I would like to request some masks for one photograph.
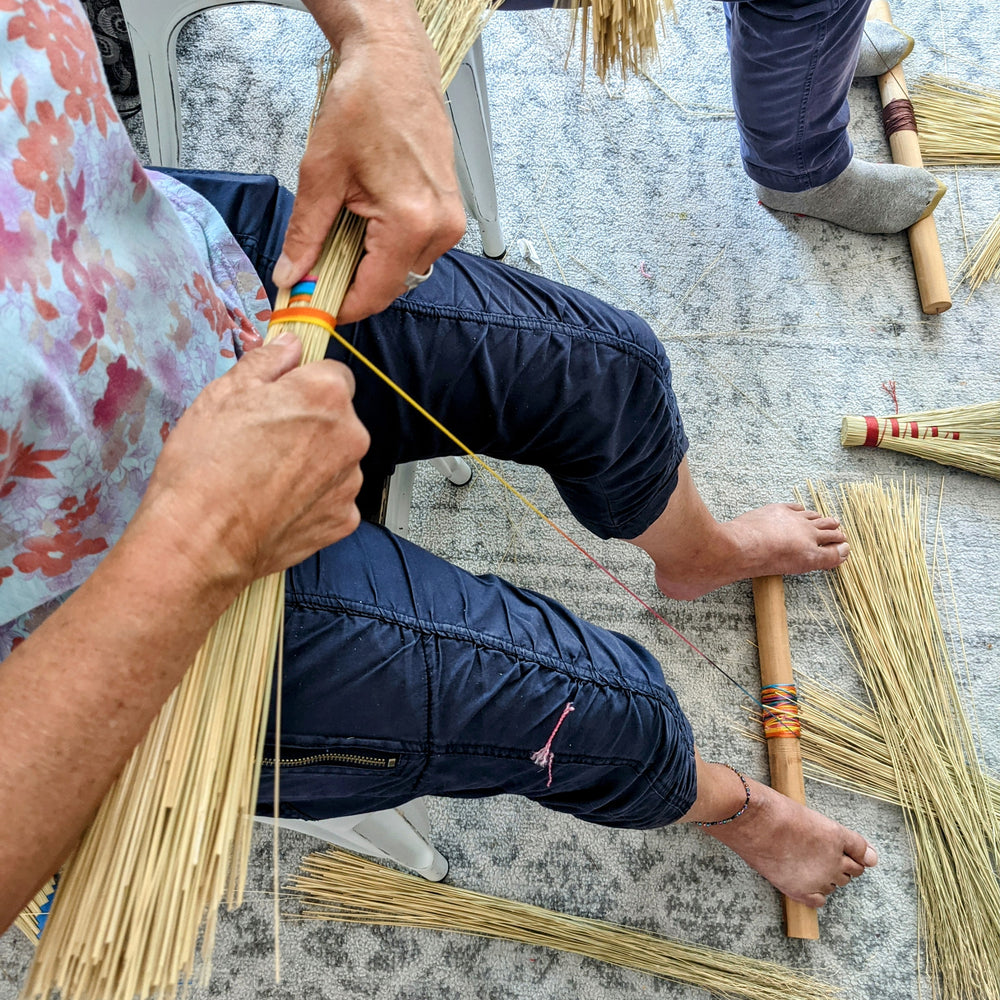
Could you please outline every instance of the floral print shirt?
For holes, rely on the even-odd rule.
[[[268,313],[267,297],[251,265],[211,205],[178,181],[143,169],[115,112],[88,21],[77,0],[0,0],[0,659],[91,572],[136,510],[165,436],[200,390],[232,365],[243,345],[259,341]]]

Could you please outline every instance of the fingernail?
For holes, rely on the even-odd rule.
[[[289,346],[295,344],[298,340],[297,336],[290,331],[284,331],[277,335],[272,342],[272,343],[284,346]]]
[[[837,547],[838,553],[842,560],[846,560],[850,553],[850,549],[849,544],[845,542],[846,543],[840,543]]]
[[[279,287],[287,287],[291,285],[296,277],[292,262],[283,251],[274,266],[272,273],[272,280],[275,285]]]
[[[878,861],[878,855],[876,850],[869,845],[866,851],[862,862],[865,867],[872,867],[876,865]]]

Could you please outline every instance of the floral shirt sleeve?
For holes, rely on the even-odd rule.
[[[40,619],[51,605],[81,583],[120,535],[140,500],[164,438],[200,390],[233,364],[244,343],[259,341],[269,306],[249,262],[211,205],[178,181],[143,169],[113,108],[89,25],[77,0],[0,0],[0,660]]]

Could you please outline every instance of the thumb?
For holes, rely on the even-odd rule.
[[[298,366],[302,357],[303,345],[296,335],[287,330],[259,347],[245,353],[231,373],[236,377],[263,382],[274,382]]]
[[[338,175],[338,164],[329,156],[325,164],[308,150],[300,165],[298,187],[285,235],[282,251],[273,269],[272,280],[278,288],[287,288],[307,275],[318,260],[324,243],[344,202],[343,180]]]

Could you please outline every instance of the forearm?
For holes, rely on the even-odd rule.
[[[133,750],[194,657],[210,627],[238,592],[237,579],[207,579],[192,561],[177,557],[176,546],[163,544],[155,529],[139,525],[122,539],[83,586],[0,665],[0,813],[5,821],[0,829],[0,931],[7,927],[35,890],[66,858]]]
[[[383,41],[395,36],[406,36],[416,28],[422,35],[422,29],[413,0],[305,0],[305,4],[334,49],[339,52],[354,42]]]

